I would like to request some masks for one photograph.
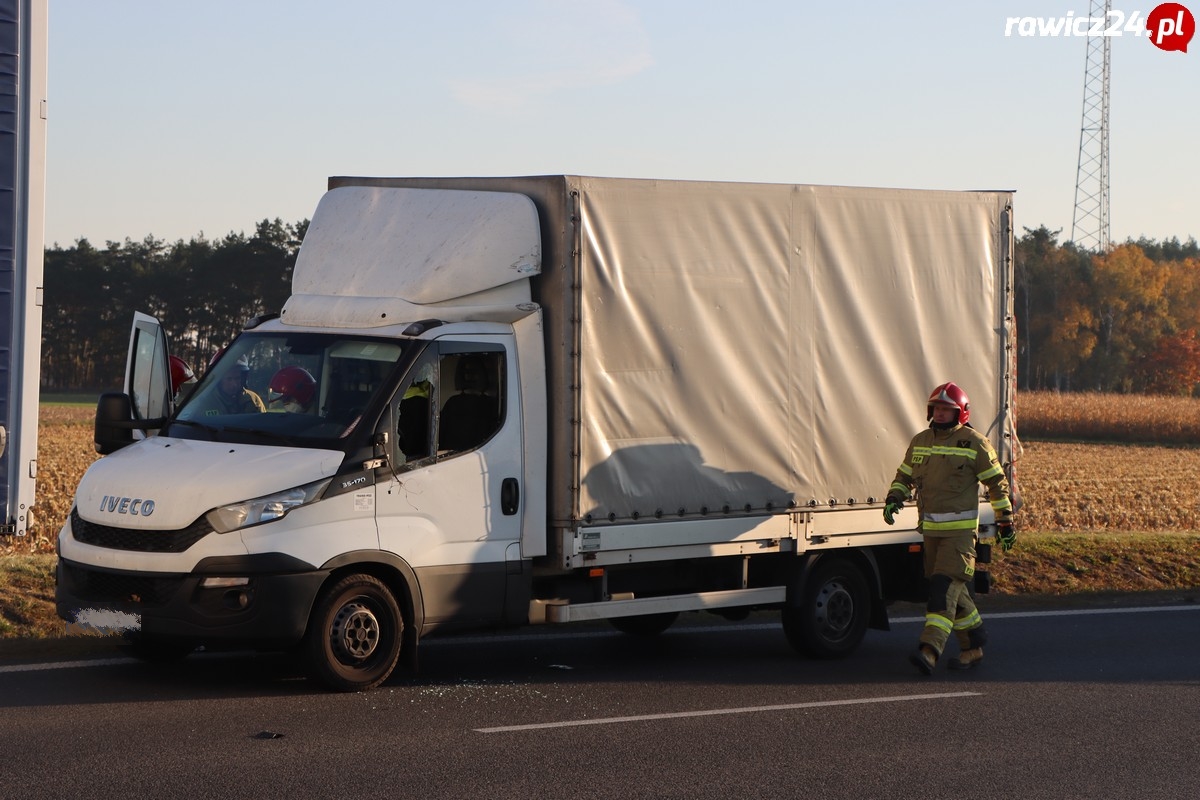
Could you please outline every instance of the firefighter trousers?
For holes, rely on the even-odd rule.
[[[951,633],[955,634],[961,650],[983,646],[985,639],[982,620],[974,602],[972,591],[975,567],[975,530],[957,533],[924,534],[924,562],[925,574],[929,581],[929,594],[925,623],[919,642],[929,646],[940,656],[945,648]]]

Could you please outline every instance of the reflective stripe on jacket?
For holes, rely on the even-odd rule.
[[[1008,483],[995,451],[987,437],[970,427],[961,425],[945,430],[927,428],[913,438],[888,493],[907,499],[915,495],[923,533],[952,533],[974,530],[978,525],[979,483],[987,487],[989,499],[998,520],[1011,517],[1011,506]]]

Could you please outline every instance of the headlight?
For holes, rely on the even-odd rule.
[[[331,480],[326,479],[314,483],[286,490],[269,495],[228,505],[212,510],[206,515],[209,522],[218,533],[225,533],[281,518],[293,509],[311,502],[319,497]]]

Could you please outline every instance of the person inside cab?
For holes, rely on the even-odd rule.
[[[298,366],[288,366],[279,370],[272,378],[268,387],[268,406],[273,411],[279,410],[291,413],[306,414],[312,411],[316,397],[316,381],[308,371]]]
[[[177,405],[189,395],[197,380],[192,368],[181,358],[171,355],[169,359],[172,393],[173,402]]]
[[[211,416],[225,414],[235,414],[265,412],[266,408],[260,396],[247,387],[250,369],[247,358],[243,356],[227,366],[216,359],[210,368],[222,370],[216,388],[208,397],[209,407],[205,411],[205,415]]]

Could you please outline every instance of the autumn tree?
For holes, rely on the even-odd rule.
[[[1135,388],[1145,393],[1170,395],[1191,396],[1200,381],[1200,342],[1194,329],[1166,336],[1159,339],[1152,352],[1138,358],[1133,374],[1136,381]]]
[[[1168,261],[1164,265],[1168,272],[1166,299],[1168,306],[1168,315],[1177,331],[1200,330],[1200,256]]]
[[[1022,385],[1026,387],[1071,390],[1076,375],[1092,354],[1097,341],[1095,319],[1092,311],[1090,261],[1088,256],[1057,243],[1058,231],[1051,231],[1044,226],[1034,230],[1026,229],[1026,234],[1016,245],[1016,304],[1019,350],[1018,370]]]
[[[1160,338],[1172,330],[1168,314],[1169,306],[1165,294],[1170,272],[1165,266],[1146,257],[1141,248],[1132,242],[1116,247],[1108,253],[1093,256],[1093,293],[1092,308],[1097,339],[1096,346],[1083,374],[1090,387],[1102,391],[1129,391],[1132,387],[1130,371],[1138,354],[1150,352]]]

